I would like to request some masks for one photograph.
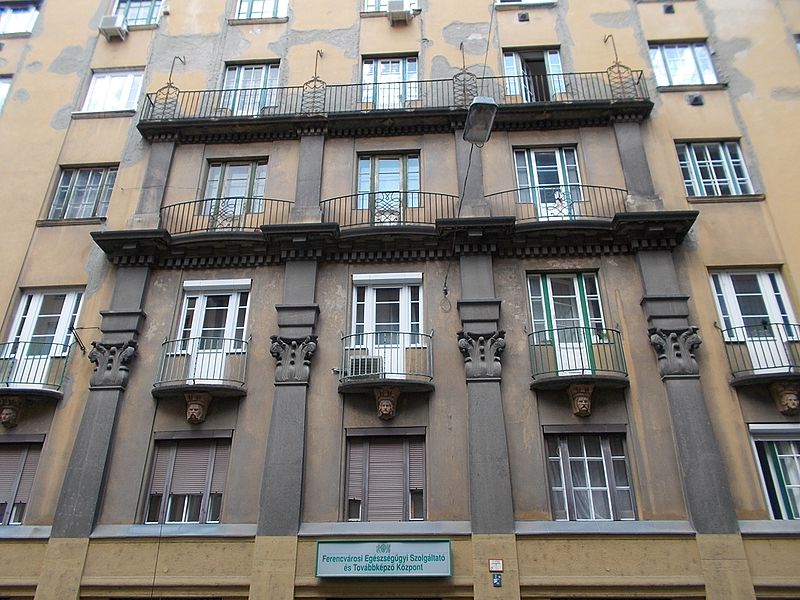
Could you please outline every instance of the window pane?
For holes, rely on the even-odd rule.
[[[148,507],[146,512],[145,523],[158,523],[162,499],[162,494],[151,494],[149,497]]]

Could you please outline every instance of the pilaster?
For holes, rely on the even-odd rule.
[[[482,160],[482,149],[463,140],[463,130],[455,130],[456,162],[459,192],[464,197],[461,209],[461,216],[489,216],[489,208],[484,195]]]
[[[300,147],[299,166],[296,185],[295,200],[291,215],[292,220],[296,222],[319,222],[321,217],[320,208],[322,177],[322,170],[325,140],[323,133],[303,134],[300,139]]]

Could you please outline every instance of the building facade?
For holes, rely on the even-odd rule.
[[[800,176],[791,159],[800,100],[800,8],[794,0],[469,0],[207,0],[0,0],[0,130],[3,190],[0,371],[0,598],[123,598],[439,598],[797,598],[800,594],[796,556],[800,548],[800,345],[796,190]],[[490,98],[498,106],[488,142],[473,144],[463,139],[474,98]]]

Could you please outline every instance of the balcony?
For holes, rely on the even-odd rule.
[[[257,232],[262,224],[288,224],[293,201],[245,197],[224,197],[195,200],[162,207],[160,213],[160,227],[172,235],[195,233]]]
[[[628,377],[622,343],[621,334],[618,330],[592,327],[561,327],[534,332],[528,335],[532,374],[531,389],[564,389],[573,384],[580,383],[592,383],[598,388],[623,388],[628,386]]]
[[[618,188],[578,184],[552,185],[519,188],[487,195],[486,200],[490,207],[492,216],[514,216],[517,223],[574,220],[597,220],[612,221],[617,214],[626,212],[627,190]]]
[[[403,391],[433,391],[433,353],[432,334],[409,332],[384,331],[346,335],[342,337],[342,357],[339,372],[339,392],[362,392],[371,390],[379,386],[388,386],[397,387]]]
[[[468,106],[476,95],[490,96],[499,104],[499,110],[494,125],[495,130],[537,129],[607,125],[618,119],[644,119],[652,109],[642,72],[612,67],[608,71],[515,77],[480,77],[465,71],[446,79],[377,83],[329,85],[315,78],[300,86],[184,91],[170,84],[146,96],[137,129],[149,141],[168,134],[183,142],[231,141],[297,137],[302,130],[324,127],[329,136],[408,134],[428,132],[447,132],[462,127]]]
[[[323,222],[337,223],[342,230],[348,229],[399,226],[432,228],[438,218],[452,218],[456,216],[459,198],[454,195],[426,192],[387,191],[375,192],[347,195],[320,201]]]
[[[249,340],[215,337],[196,337],[171,340],[164,340],[158,368],[153,386],[152,395],[157,398],[180,396],[187,393],[198,392],[205,392],[216,398],[231,398],[245,396],[246,390],[247,355]]]
[[[724,345],[726,355],[732,376],[731,385],[735,387],[745,385],[786,381],[800,381],[800,325],[783,323],[770,323],[766,321],[760,324],[736,327],[720,330]]]
[[[63,395],[62,388],[72,345],[44,342],[21,342],[0,343],[0,395],[21,395],[55,399],[60,399]]]

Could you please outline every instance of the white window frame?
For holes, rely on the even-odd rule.
[[[375,290],[380,289],[399,289],[400,319],[399,324],[401,332],[421,333],[424,321],[424,308],[421,272],[405,273],[353,274],[353,291],[351,311],[352,334],[375,333]],[[412,287],[418,288],[419,320],[411,322]],[[361,287],[365,288],[365,296],[363,321],[359,321],[358,312],[357,289]],[[413,322],[417,324],[417,331],[412,331]],[[364,328],[359,332],[359,324]]]
[[[233,280],[209,280],[187,281],[183,284],[184,293],[180,315],[180,319],[177,324],[176,336],[178,340],[202,338],[203,322],[207,307],[208,297],[229,295],[224,328],[224,339],[236,340],[226,345],[220,352],[230,353],[243,352],[247,349],[244,345],[237,342],[246,340],[249,326],[250,298],[251,279],[237,279]],[[244,309],[244,315],[243,319],[238,318],[242,309]],[[185,344],[181,344],[182,348],[186,351]],[[247,294],[246,299],[242,299],[244,294]],[[241,337],[236,337],[239,330]],[[192,314],[189,320],[190,310]]]
[[[128,26],[137,26],[158,25],[162,11],[162,0],[117,0],[116,5],[114,10],[114,14],[120,14],[124,16]],[[137,15],[136,19],[131,19],[131,3],[137,4],[135,11]],[[145,14],[144,18],[137,16],[141,13]]]
[[[735,141],[726,141],[722,142],[687,142],[675,143],[686,193],[690,197],[744,195],[753,194],[753,187],[739,143]],[[712,151],[720,158],[712,158]]]
[[[32,31],[39,14],[39,2],[5,2],[0,4],[0,35],[7,34],[21,34],[33,32]]]
[[[364,5],[363,12],[386,12],[388,9],[388,0],[364,0]],[[404,5],[404,10],[415,10],[418,6],[417,0],[405,0]]]
[[[246,213],[263,213],[265,205],[264,200],[268,175],[268,159],[239,161],[238,160],[214,161],[209,162],[204,195],[204,201],[201,206],[201,215],[221,215],[224,211],[226,216],[240,216]],[[248,172],[247,194],[240,196],[227,194],[231,182],[230,173],[231,167],[241,167],[246,165]]]
[[[687,43],[650,43],[649,48],[650,57],[658,87],[689,85],[710,85],[719,83],[711,58],[711,54],[705,42],[689,42]]]
[[[514,165],[518,191],[518,203],[538,205],[538,219],[557,218],[569,218],[575,214],[575,204],[582,201],[581,179],[577,148],[572,146],[546,148],[518,148],[514,150]],[[558,183],[544,183],[540,181],[541,172],[547,170],[537,163],[537,156],[553,152],[555,156],[555,172],[558,176]]]
[[[0,75],[0,111],[2,111],[6,100],[10,92],[11,85],[12,85],[13,76],[9,75]]]
[[[125,70],[97,71],[92,73],[91,82],[80,112],[99,112],[132,111],[137,110],[143,75],[143,70],[139,69]]]
[[[763,493],[770,510],[771,517],[777,520],[800,519],[800,502],[796,508],[786,504],[788,499],[785,490],[779,488],[784,478],[782,471],[775,468],[774,455],[766,455],[768,464],[764,466],[759,449],[759,444],[770,444],[776,442],[792,442],[800,454],[800,424],[780,423],[782,424],[749,424],[749,430],[751,437],[751,446],[758,470]],[[774,495],[770,493],[770,486],[775,491]],[[769,474],[771,480],[767,480],[766,470]],[[800,487],[792,484],[791,487]]]
[[[369,209],[378,210],[375,206],[375,196],[381,192],[399,192],[396,207],[389,206],[388,210],[394,208],[402,214],[405,208],[420,208],[421,167],[420,152],[409,152],[400,154],[363,154],[358,156],[357,191],[357,198],[356,209],[365,210]],[[381,161],[392,161],[399,160],[399,185],[394,189],[383,189],[380,180],[381,168]]]
[[[235,20],[254,20],[284,18],[288,15],[288,0],[238,0],[237,4]]]
[[[384,56],[384,57],[362,58],[362,87],[361,102],[370,105],[374,109],[383,109],[404,108],[409,103],[419,100],[419,61],[417,56]],[[386,73],[387,66],[393,68],[396,63],[399,70],[400,78],[389,77],[390,73]]]
[[[0,507],[5,504],[5,509],[0,511],[0,527],[11,525],[22,525],[27,508],[28,502],[21,502],[20,493],[24,488],[23,494],[30,496],[30,488],[36,475],[41,454],[42,442],[25,442],[19,443],[11,442],[0,444],[0,452],[6,456],[0,456],[0,464],[10,466],[14,474],[8,496],[0,496]],[[19,452],[19,458],[16,465],[13,465],[13,456],[14,452]],[[25,476],[27,472],[32,479],[26,480]]]
[[[62,168],[48,215],[48,220],[59,220],[104,217],[108,208],[118,172],[118,166],[107,166],[68,168]],[[83,178],[89,178],[82,184],[77,183]],[[87,207],[91,207],[91,211],[86,211]]]
[[[721,326],[727,332],[734,328],[741,328],[745,325],[731,277],[731,275],[752,275],[756,276],[760,291],[760,295],[764,302],[770,323],[783,323],[786,327],[787,333],[793,332],[794,328],[789,326],[797,323],[786,289],[779,272],[775,270],[741,270],[711,271],[709,275],[710,284]],[[732,337],[726,332],[726,341],[745,341],[736,337]]]
[[[18,306],[9,336],[9,342],[16,343],[32,342],[34,335],[43,335],[34,333],[38,322],[45,297],[51,296],[66,295],[59,313],[56,327],[53,333],[47,335],[52,338],[51,345],[71,345],[71,329],[77,321],[79,315],[84,292],[72,289],[60,290],[49,290],[27,291],[22,297]],[[51,349],[51,356],[62,356],[67,352],[56,352]]]
[[[505,79],[505,95],[521,97],[522,102],[551,101],[558,95],[567,91],[559,49],[546,49],[507,50],[503,52],[503,72]],[[546,71],[545,75],[547,86],[546,91],[543,86],[544,81],[533,79],[526,65],[535,55],[536,59],[540,55]],[[538,97],[544,95],[547,97]]]
[[[235,116],[258,116],[263,109],[277,106],[280,100],[279,92],[280,70],[280,62],[267,62],[263,63],[250,63],[230,64],[226,66],[223,77],[223,91],[221,95],[220,109]]]

